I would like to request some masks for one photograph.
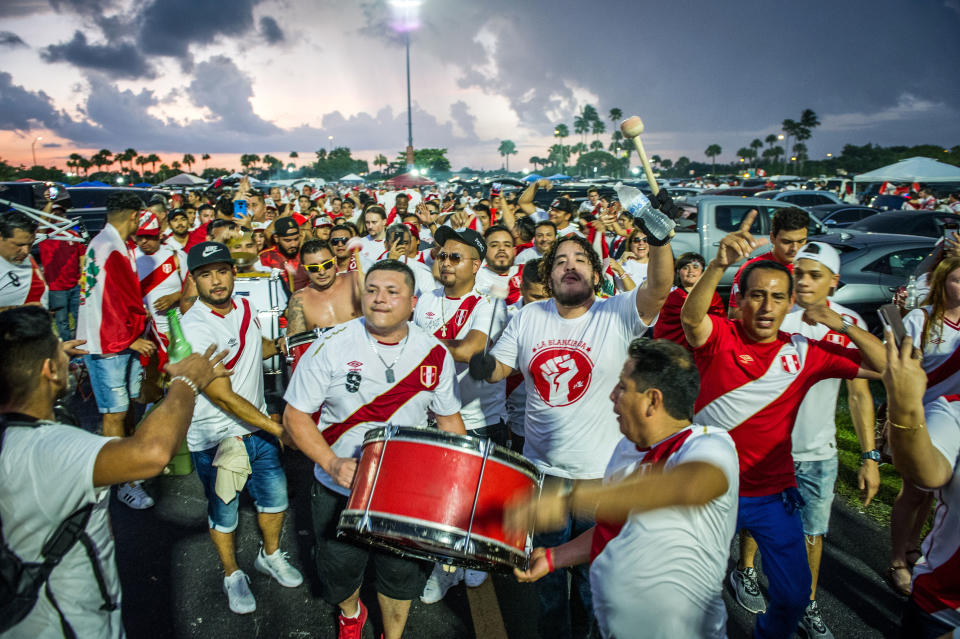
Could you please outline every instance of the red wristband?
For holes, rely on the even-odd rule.
[[[554,563],[554,556],[553,549],[548,548],[545,552],[545,557],[547,564],[549,574],[550,573],[554,572],[555,568]]]

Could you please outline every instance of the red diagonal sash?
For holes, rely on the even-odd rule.
[[[420,371],[422,366],[429,365],[436,366],[437,370],[435,380],[439,380],[447,351],[442,345],[435,345],[420,363],[412,368],[411,372],[373,400],[359,408],[343,422],[331,425],[322,431],[322,436],[331,447],[340,437],[356,425],[366,422],[388,422],[393,415],[412,398],[422,391],[432,391],[440,381],[437,381],[429,388],[422,383]]]
[[[480,300],[480,296],[472,295],[463,300],[460,305],[449,320],[433,334],[439,339],[455,339],[460,330],[465,324]],[[460,321],[457,320],[460,316]]]
[[[956,349],[950,357],[936,368],[927,373],[927,387],[929,388],[945,380],[960,370],[960,349]]]
[[[239,339],[240,341],[238,350],[235,356],[224,365],[226,369],[231,370],[237,363],[244,351],[246,335],[252,318],[252,314],[249,303],[247,299],[242,299],[243,309],[243,316],[241,324]]]
[[[145,297],[157,286],[163,282],[166,278],[174,273],[177,269],[176,256],[171,254],[164,262],[159,265],[150,273],[140,281],[141,296]],[[163,273],[163,267],[169,263],[173,269],[168,273]]]

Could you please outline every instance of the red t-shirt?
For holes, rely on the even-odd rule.
[[[860,366],[860,351],[823,340],[813,340],[798,334],[779,333],[774,341],[765,344],[752,341],[744,332],[740,321],[708,315],[712,321],[712,332],[706,343],[692,352],[701,377],[701,387],[695,406],[694,423],[722,427],[729,431],[736,445],[740,467],[740,495],[749,497],[775,494],[795,485],[791,433],[801,403],[810,387],[817,382],[829,378],[854,379]]]
[[[79,284],[80,274],[80,260],[86,249],[86,245],[82,242],[76,242],[48,239],[39,243],[40,260],[44,270],[44,275],[50,291],[64,291],[72,289]],[[80,237],[76,233],[69,231],[72,236]]]
[[[683,331],[680,316],[683,304],[688,294],[682,287],[675,287],[668,295],[660,311],[659,317],[653,327],[653,338],[658,339],[665,339],[673,341],[690,350],[690,348]],[[719,294],[714,292],[707,314],[725,318],[726,312]]]
[[[739,290],[740,275],[746,267],[754,262],[766,260],[777,261],[771,251],[770,251],[747,261],[738,269],[734,277],[733,284],[728,302],[729,308],[737,308],[738,306],[736,299],[737,294]],[[794,266],[792,262],[785,265],[792,274]]]
[[[188,252],[195,245],[207,240],[207,231],[210,223],[202,224],[200,226],[189,233],[187,243],[184,247],[184,252]]]
[[[294,292],[309,285],[309,278],[305,270],[300,263],[299,255],[289,258],[286,257],[275,248],[271,248],[263,251],[259,254],[259,260],[261,264],[267,267],[280,269],[282,272],[282,278],[286,284],[288,292],[290,290],[289,273],[287,269],[288,265],[294,271],[293,288],[291,292]]]

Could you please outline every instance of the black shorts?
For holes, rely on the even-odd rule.
[[[392,599],[401,600],[412,600],[421,594],[432,569],[432,564],[419,560],[401,557],[395,554],[337,540],[336,531],[340,515],[347,502],[347,497],[333,492],[314,480],[311,495],[311,507],[316,547],[315,562],[320,581],[321,598],[334,606],[347,599],[361,586],[368,559],[372,557],[375,567],[377,592]]]

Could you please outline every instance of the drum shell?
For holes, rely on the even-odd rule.
[[[282,280],[278,277],[265,274],[238,274],[234,282],[234,295],[245,297],[250,300],[257,309],[263,337],[273,341],[281,336],[279,320],[285,309],[287,300]],[[282,358],[280,354],[263,360],[263,370],[265,374],[276,375],[282,373]]]
[[[324,332],[330,328],[316,328],[311,330],[287,336],[286,339],[287,350],[288,354],[286,360],[290,368],[291,373],[295,370],[299,360],[315,341]]]

